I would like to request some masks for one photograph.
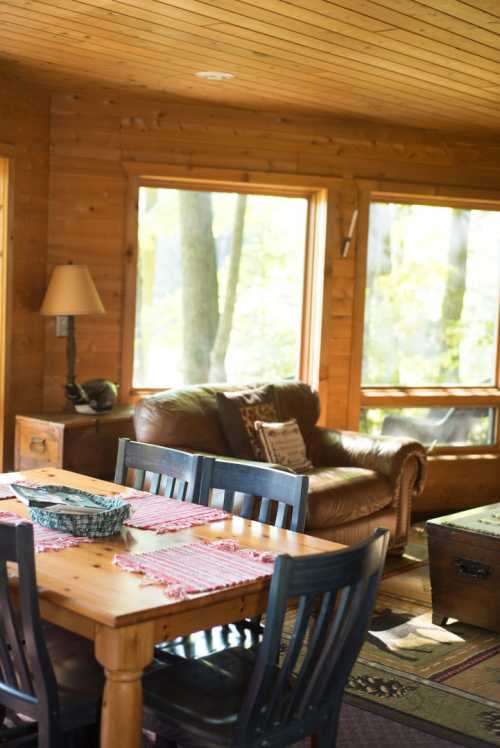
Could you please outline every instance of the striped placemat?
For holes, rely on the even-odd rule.
[[[71,547],[75,547],[83,543],[93,542],[91,538],[74,536],[70,534],[40,526],[40,525],[31,523],[29,519],[23,517],[13,512],[0,512],[0,522],[5,522],[14,524],[21,520],[33,524],[35,552],[39,553],[53,550],[56,551]]]
[[[165,585],[165,594],[176,599],[184,599],[190,595],[232,586],[272,576],[275,558],[273,554],[263,553],[249,549],[241,549],[235,540],[223,540],[206,543],[192,543],[140,554],[125,554],[115,556],[113,563],[126,571],[142,574],[151,582]]]
[[[181,501],[140,491],[120,493],[112,498],[119,498],[130,503],[132,510],[132,516],[125,521],[126,525],[140,529],[152,530],[159,533],[173,532],[225,519],[229,517],[228,513],[219,509],[208,507],[185,501]]]

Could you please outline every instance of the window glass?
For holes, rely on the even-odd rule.
[[[412,437],[425,445],[447,445],[451,446],[486,445],[494,443],[495,408],[453,406],[436,408],[421,407],[396,409],[392,408],[362,408],[360,428],[364,432],[373,435],[388,435]]]
[[[441,385],[494,385],[495,372],[500,270],[500,212],[390,203],[374,203],[370,206],[362,380],[363,386],[390,385],[412,386]]]
[[[139,191],[139,238],[133,380],[133,387],[166,387],[189,383],[230,381],[245,382],[297,376],[299,364],[304,256],[308,203],[306,198],[270,196],[141,187]]]

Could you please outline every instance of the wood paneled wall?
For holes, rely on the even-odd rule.
[[[123,286],[126,174],[122,162],[131,161],[342,177],[341,186],[332,192],[337,209],[329,227],[326,275],[328,280],[321,379],[328,423],[345,427],[352,342],[355,263],[355,245],[346,260],[340,257],[340,236],[346,232],[357,197],[359,178],[451,185],[500,186],[500,145],[445,141],[442,136],[408,128],[380,127],[317,117],[283,116],[273,113],[179,104],[118,94],[94,96],[68,92],[52,96],[49,234],[49,265],[70,260],[89,264],[108,313],[104,318],[78,319],[78,375],[82,379],[100,375],[119,380]],[[48,329],[45,377],[45,406],[54,408],[62,403],[62,387],[65,372],[64,339],[55,340],[52,329]]]
[[[127,176],[122,162],[134,161],[192,166],[340,177],[339,186],[330,191],[335,202],[328,225],[323,332],[320,383],[325,420],[330,426],[347,426],[353,345],[356,250],[355,242],[347,259],[340,257],[341,237],[346,233],[363,179],[412,182],[421,185],[473,186],[479,188],[500,188],[500,144],[447,139],[442,135],[410,128],[377,126],[328,118],[284,115],[230,108],[199,106],[115,93],[101,95],[67,92],[52,97],[48,265],[69,261],[88,263],[108,313],[103,318],[79,318],[77,334],[79,378],[106,377],[119,381],[125,245],[125,205]],[[45,407],[57,408],[63,403],[62,388],[65,372],[64,339],[56,339],[50,322],[46,338]]]
[[[40,411],[43,405],[44,326],[38,310],[43,296],[46,282],[48,171],[49,155],[49,96],[47,92],[0,73],[0,143],[12,146],[14,192],[13,190],[12,255],[10,262],[10,274],[12,286],[11,339],[8,353],[9,371],[6,400],[7,412],[7,426],[6,441],[9,446],[7,464],[12,459],[13,423],[15,413]]]

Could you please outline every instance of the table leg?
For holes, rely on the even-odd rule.
[[[151,623],[143,623],[114,629],[103,626],[99,627],[95,639],[95,652],[97,660],[102,664],[105,670],[106,680],[103,698],[101,724],[101,748],[139,748],[142,744],[142,680],[143,669],[152,661],[154,644],[153,627]]]

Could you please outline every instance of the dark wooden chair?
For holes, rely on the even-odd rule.
[[[257,649],[230,649],[199,660],[175,660],[171,666],[144,678],[145,726],[158,734],[157,746],[230,746],[234,748],[253,748],[290,746],[307,736],[314,736],[317,748],[334,748],[344,687],[365,638],[375,602],[389,539],[388,530],[377,530],[369,540],[341,551],[294,558],[284,554],[278,558],[272,580],[263,642]],[[298,599],[298,608],[289,611],[290,601]]]
[[[202,460],[201,456],[175,449],[149,444],[141,443],[123,437],[119,441],[114,482],[124,485],[128,485],[129,470],[133,472],[132,486],[140,490],[147,490],[154,494],[162,493],[168,498],[198,503],[200,494],[202,467]]]
[[[218,491],[224,510],[232,513],[237,493],[244,495],[240,515],[246,518],[254,518],[263,523],[298,532],[304,532],[307,505],[308,479],[306,475],[299,475],[261,463],[240,462],[223,459],[203,458],[203,470],[201,484],[201,503],[208,504],[213,490]],[[254,647],[260,640],[263,632],[260,616],[190,634],[160,645],[155,652],[161,661],[168,661],[173,656],[188,658],[199,658],[218,651],[236,646]]]
[[[34,557],[33,528],[30,523],[20,521],[15,525],[0,522],[0,744],[15,747],[31,743],[41,748],[61,748],[70,740],[81,739],[86,746],[99,745],[95,728],[98,720],[103,680],[102,670],[93,658],[92,643],[60,628],[43,623],[40,619]],[[8,564],[17,564],[16,606],[13,599],[13,585],[9,583]],[[33,721],[21,720],[18,715],[23,715]]]
[[[263,523],[298,532],[304,532],[307,507],[308,479],[306,475],[300,475],[262,463],[237,461],[222,459],[204,458],[201,486],[201,503],[208,503],[213,490],[223,493],[222,503],[224,511],[233,512],[236,493],[243,494],[243,503],[239,515],[245,518],[254,518]],[[256,513],[256,502],[261,503]]]

